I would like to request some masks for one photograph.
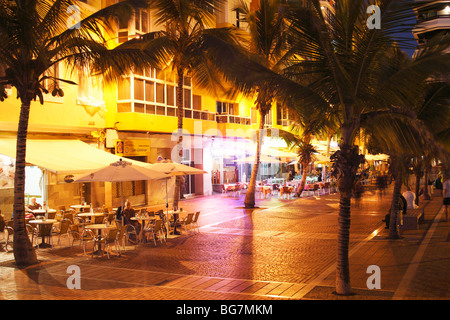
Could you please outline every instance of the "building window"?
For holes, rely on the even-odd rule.
[[[195,95],[194,93],[193,98],[193,109],[196,110],[202,110],[201,103],[201,96],[199,95]]]
[[[147,68],[142,70],[136,70],[133,76],[123,77],[118,84],[118,95],[117,112],[132,112],[163,115],[168,116],[176,116],[175,108],[176,104],[176,86],[174,82],[167,81],[170,77],[166,75],[164,70],[160,70],[151,68]],[[183,88],[184,94],[184,98],[185,108],[192,109],[192,89],[186,86]],[[189,76],[187,83],[191,83]]]
[[[192,109],[191,98],[192,98],[191,91],[190,89],[185,89],[183,90],[184,108],[187,109]]]
[[[175,87],[171,85],[167,85],[167,105],[171,106],[175,106]]]
[[[164,84],[158,83],[156,85],[156,102],[159,103],[164,104],[165,102],[165,88]]]
[[[143,101],[145,100],[144,89],[144,80],[140,79],[134,79],[134,99]]]
[[[146,10],[138,9],[135,14],[133,18],[134,24],[132,20],[129,25],[127,20],[118,19],[118,43],[122,43],[128,40],[130,36],[134,35],[138,35],[145,34],[150,32],[150,13]]]
[[[218,114],[222,114],[239,115],[239,104],[237,103],[232,103],[226,102],[216,101],[216,111]]]
[[[151,81],[145,80],[145,101],[152,102],[156,101],[155,100],[155,85],[153,81]]]
[[[265,120],[265,125],[267,126],[271,126],[272,124],[272,109],[271,109],[266,113]]]
[[[135,17],[135,33],[137,34],[139,33],[144,34],[149,32],[149,14],[147,10],[138,9],[136,12]]]
[[[131,99],[130,88],[130,78],[121,78],[118,83],[118,100],[127,100]]]
[[[291,120],[293,120],[292,112],[290,112],[288,108],[278,103],[277,104],[277,117],[276,122],[277,120],[277,125],[288,126],[290,125]]]

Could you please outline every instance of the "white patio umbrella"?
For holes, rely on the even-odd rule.
[[[147,167],[158,172],[161,172],[170,176],[181,176],[188,175],[203,174],[207,173],[206,171],[196,168],[181,164],[172,162],[171,160],[165,160],[150,165]],[[166,178],[166,211],[167,231],[168,229],[168,197],[167,182]]]
[[[122,182],[127,181],[150,180],[155,180],[169,178],[169,176],[162,172],[156,171],[146,167],[134,165],[130,162],[121,160],[113,163],[108,166],[98,169],[88,174],[78,177],[74,182],[94,182],[98,181],[111,182],[120,182],[121,192],[121,201],[122,211],[124,206],[123,199],[123,187]]]
[[[314,153],[312,156],[312,161],[317,164],[323,164],[328,163],[330,162],[330,158],[322,154],[318,153]]]
[[[390,157],[388,155],[384,154],[380,154],[374,155],[370,154],[366,154],[365,157],[365,159],[371,161],[371,160],[375,160],[388,161],[386,160]]]

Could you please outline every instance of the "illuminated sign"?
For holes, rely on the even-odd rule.
[[[115,151],[116,155],[123,156],[148,156],[150,152],[150,141],[146,140],[116,140],[115,143]]]

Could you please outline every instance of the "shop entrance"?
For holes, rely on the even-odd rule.
[[[185,177],[184,190],[182,186],[182,191],[183,195],[194,195],[196,191],[195,184],[195,176],[193,175],[186,175]],[[194,162],[192,161],[182,161],[182,164],[192,167],[194,167]]]

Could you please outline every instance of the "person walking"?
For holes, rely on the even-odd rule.
[[[443,186],[443,202],[446,219],[446,221],[450,221],[448,219],[448,207],[450,204],[450,174],[448,173],[447,172]]]
[[[438,190],[439,195],[443,195],[442,191],[443,187],[442,181],[442,177],[440,174],[436,179],[434,183],[434,186],[436,190]]]

